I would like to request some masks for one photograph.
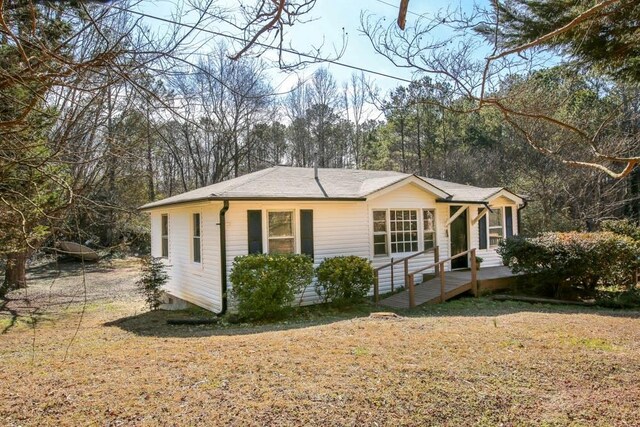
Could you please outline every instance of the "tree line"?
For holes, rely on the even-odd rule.
[[[639,219],[640,177],[636,169],[619,179],[593,168],[568,168],[563,158],[606,152],[617,162],[638,152],[640,96],[637,82],[593,71],[577,72],[571,63],[499,73],[500,84],[487,87],[481,98],[465,95],[460,86],[462,71],[452,80],[438,79],[425,72],[413,82],[382,94],[370,77],[358,72],[345,82],[337,82],[327,68],[318,68],[311,76],[287,89],[274,87],[268,63],[256,57],[229,58],[230,46],[212,38],[209,51],[196,54],[188,47],[194,40],[189,30],[170,29],[158,36],[127,12],[126,2],[114,10],[93,3],[3,2],[0,35],[0,251],[6,271],[3,289],[24,284],[26,260],[37,250],[53,246],[56,240],[75,240],[114,252],[143,252],[149,249],[148,218],[136,210],[139,205],[278,164],[341,168],[390,169],[479,186],[506,186],[531,200],[523,215],[525,232],[593,228],[604,219],[623,216]],[[588,135],[594,135],[590,144],[576,143],[575,128]]]

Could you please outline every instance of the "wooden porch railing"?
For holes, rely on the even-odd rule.
[[[374,295],[375,303],[377,304],[379,300],[379,272],[384,269],[391,267],[390,273],[391,283],[391,292],[394,292],[394,265],[402,263],[404,264],[404,282],[406,287],[408,276],[408,260],[432,251],[434,252],[434,259],[437,261],[439,254],[439,247],[435,245],[435,247],[424,250],[403,258],[396,260],[391,256],[391,262],[374,269]]]
[[[436,274],[440,279],[440,302],[444,302],[445,298],[445,287],[446,283],[444,263],[449,262],[454,259],[470,254],[471,274],[471,285],[474,296],[477,296],[477,274],[476,251],[476,247],[443,260],[439,260],[436,258],[434,263],[407,274],[407,286],[409,294],[409,308],[415,308],[415,283],[414,278],[415,274],[422,272],[431,268],[435,269]]]

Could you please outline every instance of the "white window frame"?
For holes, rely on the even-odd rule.
[[[266,209],[265,222],[266,222],[265,227],[266,233],[262,233],[266,236],[266,253],[269,254],[271,253],[270,248],[270,242],[272,239],[276,240],[293,239],[293,251],[290,253],[294,254],[298,253],[298,236],[296,218],[296,209]],[[282,212],[291,212],[291,229],[293,234],[290,236],[284,236],[272,237],[270,236],[269,217],[270,213],[279,213]]]
[[[372,212],[372,249],[374,257],[385,257],[389,256],[390,252],[389,239],[390,241],[389,230],[389,214],[387,209],[373,209]],[[375,254],[375,235],[385,235],[385,254]],[[375,231],[375,212],[383,212],[385,215],[384,221],[385,223],[385,231]]]
[[[388,213],[389,231],[389,253],[393,255],[398,254],[414,253],[419,251],[421,241],[420,236],[420,221],[421,217],[419,214],[420,209],[400,208],[390,208]],[[416,226],[415,232],[417,237],[415,241],[416,247],[414,251],[411,247],[409,251],[393,251],[392,233],[404,235],[407,231],[410,234],[414,232],[413,230],[391,230],[391,211],[398,212],[415,212],[416,220],[415,218]],[[402,240],[402,246],[408,244],[412,245],[415,242],[411,240],[407,241]],[[400,223],[410,223],[414,221],[410,219],[406,220],[403,218]],[[398,240],[394,244],[399,245]],[[397,218],[394,222],[398,223]]]
[[[161,213],[160,218],[160,224],[161,228],[160,235],[161,236],[160,241],[160,257],[163,258],[168,259],[170,254],[169,243],[169,213]],[[166,235],[165,233],[163,221],[166,217]],[[164,243],[166,239],[166,248],[167,250],[165,255],[164,248]]]
[[[433,217],[433,224],[432,231],[428,232],[433,234],[433,244],[432,248],[435,248],[437,245],[437,231],[436,212],[436,208],[423,208],[421,212],[422,220],[422,246],[423,250],[428,250],[425,246],[425,236],[427,232],[424,227],[425,221],[425,212],[431,212]]]
[[[191,262],[198,265],[202,265],[202,213],[198,211],[192,212],[191,217]],[[199,251],[200,260],[195,260],[195,240],[198,239]],[[195,234],[195,215],[198,215],[199,227],[199,234],[197,237]]]
[[[494,245],[491,244],[491,230],[499,228],[497,226],[491,226],[491,211],[496,212],[496,211],[500,211],[501,223],[501,236],[500,240],[504,240],[506,235],[506,223],[505,210],[503,206],[493,207],[487,214],[487,222],[486,220],[487,228],[487,249],[495,249],[499,247],[499,243]]]
[[[392,257],[398,254],[406,254],[419,252],[424,250],[424,236],[425,232],[424,225],[424,215],[425,211],[431,211],[433,214],[433,241],[434,247],[437,246],[437,209],[434,207],[400,208],[393,207],[389,208],[371,208],[371,253],[373,257]],[[416,211],[417,233],[417,250],[406,252],[392,252],[391,247],[391,211]],[[374,212],[385,212],[385,232],[380,231],[376,232],[374,226]],[[385,235],[385,254],[375,254],[375,242],[374,235]],[[400,233],[404,233],[403,229]]]

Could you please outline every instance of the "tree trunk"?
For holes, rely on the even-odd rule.
[[[26,263],[28,256],[27,252],[15,252],[7,255],[7,261],[4,282],[0,290],[0,296],[2,296],[11,290],[26,287]]]

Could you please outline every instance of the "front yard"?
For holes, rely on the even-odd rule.
[[[91,267],[84,282],[78,269],[70,268],[59,277],[43,269],[34,272],[29,303],[11,301],[0,318],[2,329],[12,325],[7,308],[22,316],[0,338],[1,425],[393,425],[637,425],[640,414],[640,312],[508,303],[469,298],[424,308],[398,318],[375,319],[367,317],[367,310],[311,316],[307,319],[260,326],[167,326],[166,318],[189,314],[145,313],[141,298],[134,293],[135,265],[126,263],[108,268]]]

